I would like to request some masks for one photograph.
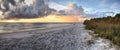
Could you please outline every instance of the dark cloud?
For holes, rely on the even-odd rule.
[[[47,15],[51,13],[52,11],[56,11],[53,9],[51,9],[49,8],[47,2],[48,4],[49,0],[35,0],[37,1],[33,4],[29,6],[25,3],[25,0],[20,0],[17,2],[14,0],[7,0],[3,1],[4,0],[0,1],[3,2],[0,4],[2,5],[6,8],[4,9],[1,8],[0,10],[5,14],[3,14],[5,19],[14,18],[34,18]],[[10,8],[12,7],[8,4],[10,3],[14,8]],[[0,6],[0,8],[1,7],[3,6]],[[4,6],[4,4],[5,4],[5,5]],[[3,11],[4,10],[6,11]]]
[[[13,6],[17,6],[17,2],[14,0],[0,0],[0,12],[1,10],[3,12],[3,16],[5,12],[10,11],[11,7],[9,4],[11,4]],[[19,4],[20,3],[24,2],[24,0],[19,0]],[[2,8],[3,7],[5,8]]]
[[[0,6],[0,10],[4,12],[8,11],[10,9],[9,4],[16,5],[15,1],[13,0],[1,0],[0,5],[3,5],[4,9]]]

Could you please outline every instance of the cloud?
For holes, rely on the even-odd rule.
[[[75,15],[84,15],[90,17],[102,17],[111,15],[111,16],[115,14],[115,12],[113,11],[108,10],[111,8],[106,4],[107,1],[102,0],[102,1],[101,5],[97,5],[100,6],[102,6],[103,9],[105,9],[105,11],[95,10],[94,7],[87,7],[79,5],[79,6],[75,3],[70,3],[66,6],[64,6],[60,4],[54,2],[54,5],[52,2],[53,5],[52,6],[56,9],[58,9],[60,14],[67,15],[72,15],[70,14]],[[114,5],[110,7],[117,6],[117,4],[112,4]]]
[[[69,9],[67,7],[60,4],[54,2],[50,2],[49,5],[49,7],[55,9],[59,11],[60,10]]]
[[[94,8],[83,7],[85,13],[88,14],[92,14],[97,12],[97,10],[92,9]]]
[[[60,10],[59,12],[60,14],[69,15],[84,15],[84,10],[82,6],[79,6],[73,3],[69,3],[66,7],[68,8],[66,9]]]
[[[109,16],[114,16],[116,14],[113,12],[95,12],[97,13],[89,14],[85,14],[89,17],[94,18],[104,17]]]
[[[25,2],[28,6],[29,5],[33,4],[34,0],[25,0]]]
[[[6,8],[4,9],[1,8],[1,10],[0,8],[1,12],[5,13],[2,15],[6,17],[3,18],[7,19],[5,18],[32,18],[41,17],[49,14],[54,11],[55,11],[55,10],[48,7],[48,4],[45,4],[50,0],[36,0],[36,2],[32,4],[28,6],[28,4],[26,4],[26,0],[18,0],[18,2],[14,0],[12,0],[13,1],[15,1],[16,5],[15,3],[15,7],[14,5],[10,6],[9,3],[10,2],[11,3],[11,0],[9,2],[9,0],[4,0],[6,1],[2,1],[1,0],[2,4],[0,4],[1,5],[2,5]],[[1,11],[4,10],[6,11]],[[28,3],[30,4],[30,2]],[[31,0],[31,1],[32,1],[33,0]],[[21,1],[23,2],[20,2]],[[7,3],[6,4],[6,2],[7,2]],[[4,6],[4,4],[5,4],[5,5]],[[1,7],[1,6],[0,6],[0,7]]]
[[[84,14],[84,10],[82,6],[78,6],[78,5],[73,3],[69,3],[68,6],[68,7],[73,13],[77,14],[81,15],[79,14]]]
[[[120,1],[116,2],[118,1],[106,0],[102,0],[100,5],[99,6],[103,9],[108,11],[112,11],[117,13],[118,12],[120,11],[120,9],[119,11],[120,6],[118,2]],[[110,3],[111,2],[113,3]]]

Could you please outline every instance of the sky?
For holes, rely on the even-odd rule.
[[[115,14],[120,13],[120,7],[119,3],[120,5],[120,0],[50,0],[49,7],[54,8],[54,9],[59,10],[66,9],[68,4],[71,3],[73,3],[77,5],[82,7],[83,8],[85,13],[88,14],[93,14],[91,15],[95,14],[97,14],[101,15],[99,14],[109,13],[114,13]],[[110,14],[106,14],[108,15]],[[31,0],[29,0],[29,1],[30,1]]]
[[[53,2],[63,5],[68,5],[69,3],[73,3],[83,7],[87,13],[88,12],[90,11],[91,12],[96,12],[94,11],[100,12],[113,11],[111,12],[119,13],[120,11],[120,7],[119,3],[120,5],[120,0],[50,0]]]

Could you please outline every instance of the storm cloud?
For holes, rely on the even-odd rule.
[[[27,4],[25,1],[26,0],[0,0],[0,6],[1,4],[0,8],[0,12],[1,10],[3,17],[4,15],[3,19],[6,18],[4,19],[15,18],[34,18],[44,16],[49,14],[53,11],[56,11],[53,9],[49,8],[47,2],[48,4],[49,0],[35,0],[32,4],[28,5]],[[30,0],[32,1],[34,0]]]

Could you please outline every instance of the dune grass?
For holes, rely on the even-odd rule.
[[[115,15],[117,16],[111,17],[111,16],[100,18],[95,18],[90,20],[86,20],[84,23],[85,26],[86,24],[86,29],[88,29],[94,31],[94,34],[98,34],[97,37],[100,37],[111,40],[113,43],[119,46],[120,46],[120,14]]]

